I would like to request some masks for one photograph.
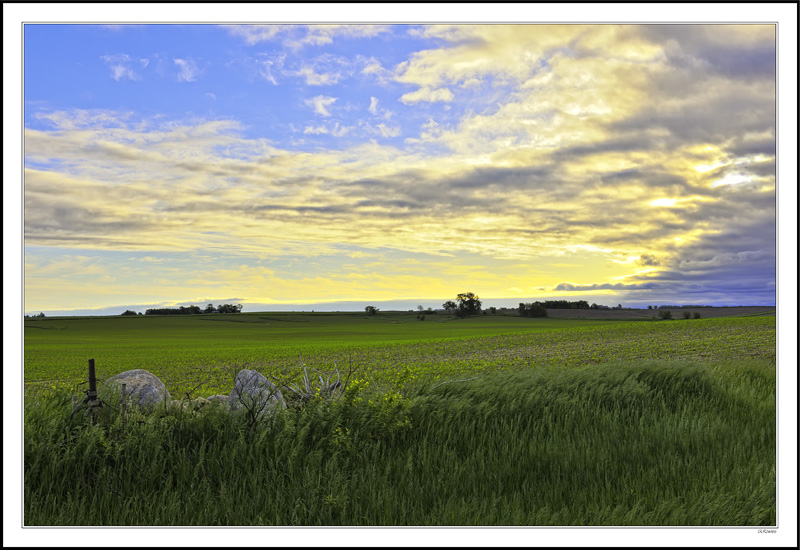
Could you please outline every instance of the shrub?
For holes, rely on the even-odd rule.
[[[672,312],[669,310],[665,310],[661,309],[663,310],[659,310],[659,315],[658,313],[659,318],[666,320],[669,320],[673,318],[672,316]]]
[[[690,319],[691,317],[691,313],[688,311],[684,311],[683,314],[683,318],[686,319]]]
[[[695,319],[699,319],[701,318],[701,314],[698,312],[694,312],[693,314],[693,318]]]
[[[521,316],[526,317],[547,317],[548,315],[547,310],[540,302],[536,302],[531,304],[526,304],[520,303],[518,309]]]

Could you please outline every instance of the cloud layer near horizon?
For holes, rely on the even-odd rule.
[[[773,25],[557,26],[448,25],[425,27],[224,27],[222,36],[253,48],[250,59],[271,60],[260,78],[263,86],[299,85],[296,103],[308,116],[283,133],[236,116],[165,115],[142,108],[31,108],[25,134],[26,309],[91,307],[93,300],[111,304],[203,300],[227,296],[260,303],[447,297],[468,289],[488,298],[591,297],[607,303],[775,304],[775,36]],[[96,62],[116,85],[141,85],[149,65],[135,54],[101,54]],[[398,61],[360,42],[365,54],[324,51],[337,41],[389,41],[402,39],[427,44]],[[214,64],[186,56],[174,58],[175,86],[197,85],[197,94],[223,95],[202,87]],[[229,60],[228,68],[244,67],[244,58]]]

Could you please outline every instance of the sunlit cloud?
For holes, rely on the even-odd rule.
[[[751,181],[751,178],[745,175],[736,173],[730,173],[723,178],[716,181],[711,184],[712,189],[713,188],[726,185],[736,185],[744,183]]]
[[[412,104],[420,102],[449,102],[453,100],[454,96],[450,90],[446,88],[440,88],[433,90],[426,87],[403,95],[400,99],[400,101],[406,104]]]

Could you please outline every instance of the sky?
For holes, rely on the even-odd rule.
[[[632,308],[663,304],[776,305],[776,26],[772,24],[481,24],[228,25],[224,24],[28,24],[24,26],[24,313],[108,313],[192,304],[242,303],[245,310],[362,309],[370,303],[388,309],[437,308],[460,292],[475,292],[488,307],[556,298]]]

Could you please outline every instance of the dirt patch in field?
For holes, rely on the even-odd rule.
[[[598,319],[633,320],[657,318],[659,310],[651,309],[594,310],[590,309],[548,309],[548,317],[553,318]],[[693,315],[696,311],[704,318],[714,318],[759,315],[775,315],[776,307],[758,306],[745,306],[739,307],[679,308],[665,308],[670,310],[674,319],[683,319],[683,312],[688,312]]]

